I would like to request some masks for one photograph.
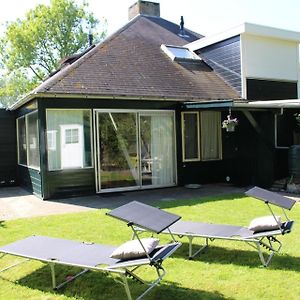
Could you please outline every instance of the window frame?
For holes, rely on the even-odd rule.
[[[93,129],[94,124],[92,114],[92,109],[86,108],[47,108],[45,112],[46,116],[46,131],[45,136],[46,134],[45,142],[45,146],[47,158],[47,172],[67,171],[72,170],[76,170],[93,169],[94,167],[94,144]],[[81,167],[83,168],[78,167],[70,168],[63,168],[49,169],[48,152],[49,148],[48,147],[48,135],[47,137],[48,128],[47,123],[48,125],[48,112],[51,111],[85,111],[89,111],[89,116],[90,118],[89,122],[90,126],[90,136],[91,156],[91,165],[87,167]],[[55,131],[57,135],[57,130],[50,130],[51,132]],[[55,142],[57,145],[57,138]],[[58,137],[55,134],[56,138]]]
[[[17,129],[16,127],[17,135],[17,153],[18,165],[29,168],[35,170],[40,171],[41,168],[39,163],[39,167],[30,165],[29,158],[29,148],[30,150],[28,131],[28,116],[29,116],[35,113],[36,113],[38,117],[38,110],[35,110],[31,112],[17,118],[16,121]],[[20,148],[19,129],[18,124],[20,119],[24,119],[25,123],[25,132],[26,152],[26,164],[24,164],[20,163]],[[39,121],[37,117],[37,141],[39,152],[40,153],[40,148],[39,129]],[[39,155],[39,161],[40,163],[40,154]]]
[[[27,153],[27,166],[32,169],[38,170],[39,172],[40,168],[40,147],[39,130],[38,112],[37,110],[34,111],[29,113],[25,115],[26,119],[26,135]],[[30,165],[29,156],[29,151],[28,151],[30,148],[29,140],[29,136],[28,131],[29,133],[28,127],[29,129],[28,122],[28,117],[33,114],[37,113],[37,140],[39,155],[39,167]]]
[[[182,162],[197,162],[201,161],[203,162],[216,161],[223,160],[223,151],[222,140],[221,119],[221,112],[219,111],[208,110],[204,110],[202,111],[182,111],[181,114],[181,127],[182,149]],[[208,111],[213,112],[220,114],[219,115],[219,123],[217,136],[218,142],[218,158],[208,159],[202,158],[204,157],[203,152],[203,147],[205,147],[203,140],[202,123],[201,113],[206,112]],[[185,135],[184,116],[187,114],[195,114],[197,117],[197,137],[198,141],[197,142],[198,154],[197,158],[189,159],[186,158],[185,153]]]
[[[26,151],[26,163],[28,163],[27,146],[27,141],[26,124],[26,120],[25,115],[22,116],[16,119],[16,123],[17,139],[17,153],[18,165],[25,167],[27,167],[27,164],[20,163],[20,142],[19,121],[22,119],[24,119],[25,127],[25,133]]]

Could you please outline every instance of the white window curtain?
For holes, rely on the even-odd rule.
[[[200,116],[201,126],[201,156],[202,160],[217,160],[222,159],[222,154],[221,131],[221,113],[212,111],[203,111]]]
[[[172,115],[163,114],[161,115],[151,115],[151,145],[152,167],[152,185],[166,185],[173,184],[175,179],[174,172],[175,169],[174,164],[174,144],[173,119]]]

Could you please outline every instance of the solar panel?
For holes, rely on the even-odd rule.
[[[154,232],[159,233],[166,229],[174,223],[178,221],[181,217],[177,215],[161,210],[158,208],[141,203],[137,201],[133,201],[129,203],[115,209],[107,213],[107,215],[114,217],[118,219],[129,223],[133,223],[133,224],[143,228]]]
[[[285,197],[277,193],[271,192],[261,188],[257,187],[253,187],[253,188],[245,192],[246,195],[249,196],[256,198],[265,202],[270,203],[275,205],[289,210],[293,207],[296,202],[295,200]]]

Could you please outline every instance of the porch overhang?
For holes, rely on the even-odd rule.
[[[287,108],[296,109],[300,109],[300,99],[286,99],[282,100],[269,100],[259,101],[239,102],[234,102],[233,104],[233,108],[259,109],[259,108],[263,109],[272,108],[282,109]]]
[[[233,107],[233,100],[229,99],[228,100],[224,100],[206,101],[201,101],[185,102],[182,104],[182,108],[185,109],[189,110],[192,109],[198,109],[217,108],[226,108]]]

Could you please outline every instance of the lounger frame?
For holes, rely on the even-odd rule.
[[[199,232],[193,232],[193,230],[187,231],[180,230],[180,224],[189,223],[193,222],[189,222],[179,221],[168,228],[168,231],[163,231],[163,233],[167,233],[170,231],[180,238],[187,237],[189,244],[189,254],[188,252],[189,259],[192,259],[206,249],[209,245],[209,243],[219,239],[222,240],[227,240],[245,242],[257,251],[261,262],[263,266],[267,267],[271,261],[274,255],[280,251],[282,247],[282,243],[276,238],[276,236],[290,233],[293,227],[294,221],[289,219],[285,211],[286,209],[291,210],[296,201],[258,187],[254,187],[245,193],[247,195],[263,201],[267,206],[271,214],[274,218],[278,225],[278,228],[274,230],[259,232],[254,232],[245,227],[228,225],[224,224],[220,225],[214,224],[214,226],[220,226],[220,228],[225,228],[236,227],[244,231],[244,235],[221,235],[203,234]],[[281,207],[286,220],[283,224],[279,223],[270,204]],[[193,252],[193,240],[196,238],[204,238],[205,241],[203,245],[198,249]],[[136,227],[132,238],[137,238],[139,234],[146,231],[144,228]],[[201,225],[205,223],[197,223]]]
[[[274,230],[269,232],[265,232],[254,234],[253,236],[244,238],[239,236],[239,237],[210,236],[200,235],[200,234],[177,232],[172,229],[172,233],[180,238],[187,237],[189,244],[189,259],[192,259],[199,254],[205,250],[209,245],[209,243],[215,240],[229,240],[233,241],[246,242],[250,246],[257,250],[260,259],[263,266],[267,267],[271,260],[274,255],[279,252],[282,247],[282,243],[274,236],[285,234],[291,231],[293,223],[293,221],[289,221],[289,228],[283,232],[280,230]],[[193,240],[196,238],[204,238],[205,242],[199,249],[193,251]],[[135,229],[140,232],[144,231],[143,229],[137,228]],[[269,251],[269,254],[266,254],[264,250]]]
[[[105,267],[100,267],[88,265],[69,263],[66,262],[48,259],[38,259],[34,257],[24,256],[23,255],[9,252],[1,254],[0,259],[7,255],[12,255],[24,258],[24,260],[13,264],[0,270],[1,273],[31,260],[35,260],[49,265],[51,273],[52,288],[57,291],[70,282],[89,271],[101,271],[101,272],[117,274],[121,280],[117,278],[113,277],[114,280],[123,285],[127,296],[128,300],[133,300],[127,278],[132,278],[139,282],[148,286],[146,290],[135,299],[141,299],[157,285],[158,285],[166,274],[166,270],[162,266],[163,261],[173,253],[180,245],[180,243],[173,243],[165,246],[160,246],[154,257],[151,258],[151,262],[146,258],[135,260],[133,264],[130,260],[122,262],[117,265],[112,265]],[[64,281],[58,284],[57,285],[55,266],[60,265],[82,268],[83,270]],[[149,265],[155,268],[157,276],[153,281],[147,282],[135,274],[136,270],[143,266],[147,266]],[[167,247],[171,248],[167,253],[163,254]]]
[[[158,285],[166,274],[166,271],[162,265],[165,259],[171,255],[181,246],[181,242],[176,242],[173,236],[173,242],[163,246],[158,246],[148,255],[141,240],[138,240],[145,251],[145,257],[125,260],[110,259],[112,263],[105,263],[106,259],[97,261],[96,265],[91,264],[75,263],[76,258],[71,262],[60,258],[59,248],[65,243],[69,247],[81,245],[85,250],[88,245],[93,245],[101,250],[101,247],[109,247],[111,246],[89,243],[83,243],[74,241],[45,237],[32,236],[23,240],[18,241],[0,248],[1,258],[7,255],[12,255],[23,258],[24,260],[4,268],[0,272],[4,272],[25,262],[31,260],[36,260],[50,265],[51,274],[52,288],[58,290],[70,282],[89,271],[97,271],[119,275],[119,277],[113,276],[114,280],[122,284],[124,287],[128,300],[133,300],[127,279],[129,277],[147,286],[146,290],[135,299],[140,299],[150,292],[154,287]],[[128,226],[135,232],[135,226],[145,226],[148,230],[152,230],[156,233],[166,230],[169,226],[181,218],[176,215],[162,211],[156,208],[134,201],[112,211],[107,214],[126,222]],[[29,241],[35,241],[40,245],[44,242],[51,244],[54,241],[61,243],[58,247],[53,250],[55,258],[45,258],[45,254],[28,254],[28,250],[22,250],[22,246]],[[80,272],[69,278],[61,283],[57,284],[55,265],[62,265],[82,268]],[[144,280],[135,273],[141,266],[149,266],[154,268],[156,272],[156,276],[154,280],[149,282]],[[150,215],[161,220],[160,224],[151,225],[149,218],[146,224],[143,218],[143,214]],[[141,217],[138,212],[136,215],[140,221],[136,221],[130,217],[126,216],[126,212],[134,210],[140,210]]]

